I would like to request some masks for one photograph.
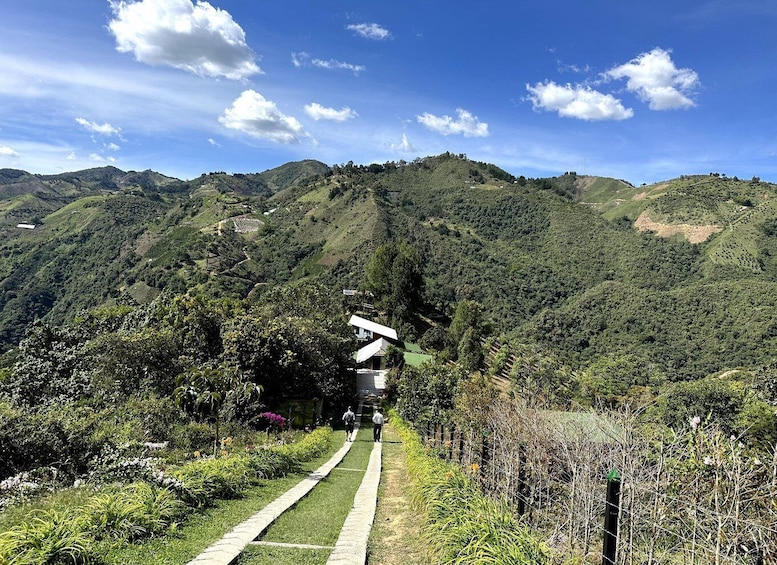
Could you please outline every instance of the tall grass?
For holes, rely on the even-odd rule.
[[[544,544],[534,538],[529,530],[515,519],[512,509],[507,503],[493,500],[483,494],[474,480],[456,466],[429,454],[422,444],[418,435],[407,426],[395,413],[390,420],[403,442],[407,458],[408,472],[412,480],[412,503],[423,513],[425,535],[429,540],[435,554],[436,562],[442,565],[462,565],[476,563],[487,565],[543,565],[551,562],[550,552]]]

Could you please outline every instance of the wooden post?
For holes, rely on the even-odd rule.
[[[518,448],[519,469],[518,476],[518,512],[519,516],[523,516],[525,514],[526,494],[526,446],[524,442],[520,442]]]
[[[485,469],[490,459],[490,448],[488,440],[488,436],[486,430],[483,433],[483,440],[481,450],[480,473],[482,479],[485,473]]]
[[[607,476],[607,496],[605,510],[604,535],[602,561],[602,565],[614,565],[616,557],[620,491],[620,476],[617,470],[613,469]]]

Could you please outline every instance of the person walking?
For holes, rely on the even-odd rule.
[[[355,420],[355,415],[352,410],[351,406],[348,406],[347,411],[343,414],[342,419],[345,425],[346,441],[353,441],[353,436]]]
[[[373,426],[373,434],[374,442],[381,442],[381,437],[382,428],[384,421],[384,417],[377,407],[372,418]]]

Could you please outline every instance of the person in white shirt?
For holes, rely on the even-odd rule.
[[[373,424],[373,434],[374,442],[381,442],[381,437],[382,427],[384,422],[384,418],[379,409],[376,409],[373,416],[372,420]]]

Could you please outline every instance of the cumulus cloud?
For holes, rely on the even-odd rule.
[[[352,24],[347,26],[347,29],[353,31],[359,36],[367,39],[378,40],[383,40],[391,38],[391,34],[388,30],[376,23],[361,23],[359,24]]]
[[[410,142],[406,134],[403,133],[401,142],[397,144],[392,144],[391,147],[394,150],[405,152],[415,152],[416,150],[415,146]]]
[[[289,144],[299,142],[300,138],[307,135],[299,121],[293,117],[285,115],[279,111],[275,103],[266,99],[260,94],[252,90],[245,90],[219,118],[220,123],[228,128],[237,130],[257,138],[267,139],[279,143]]]
[[[17,158],[20,156],[19,153],[10,147],[4,145],[0,145],[0,157],[11,158]]]
[[[626,89],[637,94],[642,101],[647,102],[651,110],[666,110],[690,107],[696,105],[689,96],[699,84],[698,73],[688,68],[678,69],[670,57],[670,51],[657,48],[649,52],[640,54],[629,62],[611,69],[605,73],[605,79],[627,79]]]
[[[208,140],[207,140],[209,144],[215,147],[221,147],[221,145],[212,138],[208,138]]]
[[[305,106],[305,111],[313,120],[330,120],[339,122],[343,122],[349,119],[353,119],[359,115],[349,107],[345,106],[339,110],[332,108],[325,107],[317,103],[312,103]]]
[[[353,64],[333,59],[326,60],[312,57],[307,52],[300,52],[291,54],[292,62],[295,67],[299,68],[312,66],[329,70],[347,70],[356,74],[366,70],[366,66]]]
[[[109,136],[112,135],[119,135],[121,130],[119,128],[107,123],[100,124],[85,119],[81,117],[76,118],[76,122],[92,133]]]
[[[107,150],[116,151],[120,150],[120,146],[115,143],[110,143],[105,146]]]
[[[190,0],[110,0],[114,18],[108,23],[108,29],[116,37],[117,51],[134,54],[136,60],[151,65],[167,65],[202,76],[241,79],[262,72],[255,62],[255,55],[246,43],[245,33],[228,12],[214,7],[206,1],[199,1],[195,4]]]
[[[608,120],[621,120],[633,117],[633,110],[625,107],[620,101],[611,95],[602,93],[583,86],[559,85],[551,81],[544,83],[538,83],[533,86],[526,85],[534,110],[556,111],[560,117],[568,117],[591,121]]]
[[[429,129],[446,136],[453,134],[461,134],[466,137],[485,137],[489,135],[487,123],[480,122],[478,118],[464,109],[458,108],[457,111],[458,120],[446,115],[440,117],[427,113],[417,116],[417,121]]]

